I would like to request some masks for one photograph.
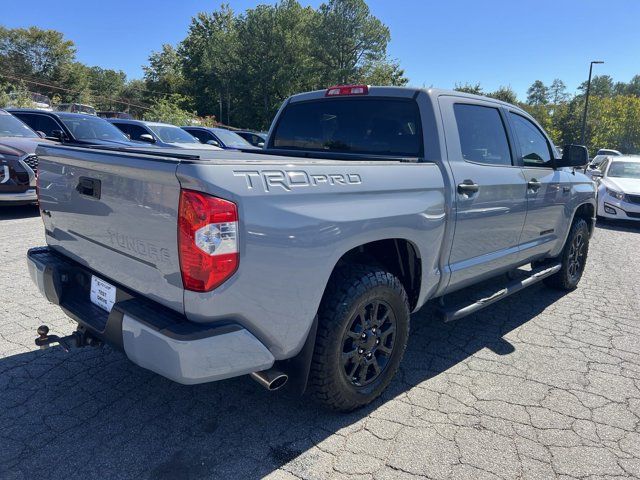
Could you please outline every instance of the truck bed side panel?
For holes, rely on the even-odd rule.
[[[290,357],[301,348],[319,305],[331,272],[342,255],[353,248],[377,240],[396,238],[407,239],[417,248],[422,261],[422,298],[435,289],[440,277],[438,263],[445,223],[443,178],[437,165],[430,163],[364,162],[308,162],[292,159],[290,164],[251,164],[207,165],[181,164],[177,171],[182,187],[203,191],[236,202],[239,209],[240,266],[237,272],[220,287],[209,293],[185,292],[185,312],[189,319],[201,322],[230,319],[243,325],[263,342],[277,359]]]

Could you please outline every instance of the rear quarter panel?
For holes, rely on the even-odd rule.
[[[257,165],[243,164],[180,164],[177,173],[181,187],[202,191],[236,202],[239,210],[240,266],[234,276],[215,290],[207,293],[184,292],[185,313],[193,321],[233,320],[248,329],[268,347],[277,359],[289,358],[300,350],[316,313],[332,270],[342,255],[357,246],[380,239],[403,238],[413,243],[421,257],[423,277],[421,298],[433,292],[440,278],[438,263],[445,225],[445,203],[443,178],[439,167],[432,163],[359,162],[323,161],[322,163]]]

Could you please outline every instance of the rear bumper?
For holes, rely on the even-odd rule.
[[[23,192],[16,192],[0,193],[0,205],[15,205],[37,203],[37,197],[35,189],[31,188]]]
[[[264,345],[247,330],[234,323],[198,324],[188,321],[184,316],[139,296],[112,282],[117,288],[116,301],[110,313],[91,303],[89,293],[92,271],[53,251],[47,247],[30,249],[27,255],[29,272],[33,281],[47,300],[60,306],[66,314],[85,328],[94,336],[123,350],[131,361],[142,367],[182,384],[193,384],[214,381],[270,368],[274,362],[274,357]]]

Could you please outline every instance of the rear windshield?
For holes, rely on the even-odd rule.
[[[326,99],[289,104],[282,113],[273,135],[273,148],[284,149],[333,152],[401,157],[422,157],[422,138],[420,118],[418,107],[414,100],[379,98],[341,98],[339,99]]]

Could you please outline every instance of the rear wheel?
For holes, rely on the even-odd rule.
[[[309,380],[308,390],[318,401],[335,410],[348,411],[366,405],[378,397],[391,381],[397,370],[406,346],[409,329],[409,307],[406,293],[401,283],[395,276],[381,268],[353,265],[339,268],[333,275],[320,307],[318,329]]]
[[[588,253],[589,241],[589,228],[587,223],[583,218],[579,218],[574,221],[562,252],[558,258],[562,263],[561,269],[555,274],[549,277],[544,280],[545,284],[551,287],[563,290],[572,290],[576,288],[582,276],[585,266]]]

